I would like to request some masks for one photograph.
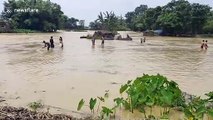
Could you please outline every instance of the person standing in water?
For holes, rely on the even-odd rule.
[[[44,45],[43,49],[44,48],[47,47],[48,52],[49,51],[50,45],[50,43],[43,41]]]
[[[141,45],[142,44],[144,40],[143,39],[142,37],[140,40]]]
[[[60,46],[62,49],[64,45],[63,44],[63,40],[61,36],[59,39]]]
[[[92,45],[95,46],[95,37],[93,37],[92,40]]]
[[[101,45],[104,45],[104,37],[102,36],[101,40],[102,39]]]
[[[208,47],[208,43],[207,45],[208,41],[206,40],[204,44],[204,47],[207,51]]]
[[[146,42],[146,38],[145,37],[143,38],[140,39],[141,44]]]
[[[205,45],[205,41],[203,40],[201,44],[201,49],[203,49]]]
[[[54,48],[54,43],[53,36],[51,36],[50,41],[50,47],[53,48]]]

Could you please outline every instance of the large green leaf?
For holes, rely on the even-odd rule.
[[[174,96],[172,92],[164,90],[161,91],[162,96],[160,98],[161,102],[165,105],[169,106],[172,105],[173,97]]]
[[[82,100],[79,102],[77,110],[79,111],[79,109],[80,111],[83,106],[85,102],[84,99],[80,99]]]
[[[89,103],[90,105],[90,110],[94,110],[95,104],[96,106],[97,99],[95,98],[96,99],[91,98]]]
[[[126,84],[124,85],[122,85],[120,89],[120,94],[122,94],[128,87],[128,85]]]

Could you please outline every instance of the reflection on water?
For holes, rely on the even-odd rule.
[[[146,44],[140,44],[140,39],[141,35],[137,33],[129,33],[130,37],[132,34],[134,37],[133,41],[105,41],[104,48],[101,44],[101,41],[97,40],[96,44],[93,48],[90,40],[83,39],[79,39],[81,35],[84,35],[88,33],[81,33],[65,32],[53,35],[55,38],[56,48],[49,51],[41,47],[43,46],[42,41],[44,40],[48,41],[51,34],[0,34],[0,64],[1,68],[0,85],[1,95],[7,99],[7,103],[16,106],[25,106],[30,102],[38,100],[42,100],[47,105],[59,107],[70,110],[76,110],[78,102],[81,98],[86,98],[87,100],[91,97],[102,96],[105,90],[110,90],[110,96],[114,97],[119,95],[118,91],[121,84],[138,76],[142,76],[143,73],[154,74],[160,73],[177,82],[182,90],[195,95],[202,95],[207,92],[213,90],[212,83],[213,73],[213,58],[212,39],[208,39],[210,48],[206,51],[200,51],[200,43],[201,39],[197,38],[183,38],[161,37],[148,37]],[[65,46],[63,50],[59,46],[59,36],[63,37]],[[19,98],[17,99],[10,99],[12,98]]]

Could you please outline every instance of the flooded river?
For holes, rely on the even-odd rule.
[[[45,34],[0,34],[0,95],[7,101],[3,104],[8,104],[14,106],[22,106],[26,107],[30,102],[41,100],[44,104],[61,108],[65,110],[76,111],[77,105],[81,98],[89,99],[90,97],[103,96],[107,89],[111,98],[119,95],[119,90],[120,86],[130,80],[134,79],[138,76],[142,76],[143,73],[150,74],[155,74],[159,73],[168,77],[168,79],[173,80],[179,84],[179,86],[182,90],[195,95],[203,95],[203,94],[213,90],[213,46],[212,48],[213,39],[207,38],[209,45],[209,49],[206,51],[200,51],[201,38],[188,38],[166,37],[147,37],[147,43],[141,44],[139,40],[141,34],[132,32],[128,34],[133,37],[133,41],[105,41],[104,47],[101,46],[101,41],[96,41],[95,47],[92,47],[90,40],[80,39],[80,36],[88,34],[86,32],[61,32],[63,33]],[[56,48],[52,50],[48,51],[42,48],[43,44],[42,43],[43,40],[49,41],[50,36],[54,36],[54,40],[56,44]],[[64,40],[64,49],[59,48],[59,37],[62,36]],[[123,32],[120,34],[124,35],[128,32]]]

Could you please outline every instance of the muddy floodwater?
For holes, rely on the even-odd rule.
[[[111,98],[119,96],[119,90],[120,86],[129,80],[133,80],[138,76],[142,76],[143,73],[150,74],[155,74],[159,73],[178,83],[180,88],[182,90],[191,94],[204,96],[203,94],[213,90],[213,38],[204,38],[208,40],[209,49],[205,51],[200,49],[200,45],[203,38],[189,38],[167,37],[147,37],[146,43],[141,44],[139,39],[142,35],[142,34],[130,32],[123,32],[121,33],[124,37],[127,33],[133,37],[133,41],[105,41],[105,45],[101,47],[101,41],[96,41],[95,47],[92,47],[92,43],[90,40],[80,39],[80,36],[87,34],[89,32],[60,32],[62,33],[46,34],[0,34],[0,96],[7,100],[3,104],[8,104],[12,106],[22,106],[26,107],[31,102],[40,100],[43,104],[60,108],[69,111],[76,111],[77,105],[81,98],[89,99],[90,97],[103,96],[106,90],[109,90],[109,95]],[[55,49],[48,51],[41,46],[43,46],[42,41],[44,40],[49,41],[50,36],[54,36],[55,45]],[[59,46],[59,37],[63,36],[64,46],[63,50]],[[89,109],[84,109],[83,112],[89,112]],[[128,115],[124,117],[128,118]]]

